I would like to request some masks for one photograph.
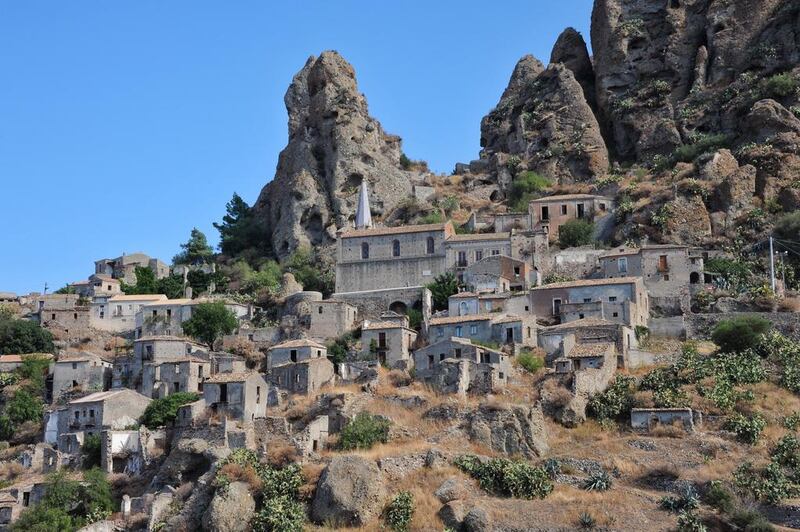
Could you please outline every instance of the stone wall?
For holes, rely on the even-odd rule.
[[[333,294],[332,298],[345,302],[357,308],[359,319],[379,319],[381,315],[396,303],[402,303],[406,308],[425,307],[425,301],[430,299],[430,291],[422,286],[411,286],[413,287],[383,289]]]
[[[687,336],[693,338],[697,338],[708,339],[713,329],[719,321],[742,316],[759,316],[767,320],[772,324],[773,328],[785,335],[795,340],[800,341],[800,314],[791,312],[772,312],[764,313],[742,312],[729,312],[717,314],[688,314],[686,318]]]

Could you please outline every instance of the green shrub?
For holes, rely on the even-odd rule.
[[[184,405],[199,400],[199,395],[195,393],[185,392],[177,392],[166,397],[153,400],[147,407],[142,417],[142,423],[148,428],[153,429],[171,424],[176,419],[178,408]]]
[[[621,375],[617,375],[614,382],[604,391],[591,397],[589,401],[587,410],[589,414],[599,420],[604,420],[617,419],[622,417],[628,415],[633,404],[634,382],[634,378]]]
[[[678,532],[707,532],[707,527],[703,524],[701,520],[694,512],[688,511],[684,511],[679,514],[678,519],[677,528]]]
[[[254,532],[301,532],[304,530],[305,512],[303,505],[287,496],[280,496],[275,498],[265,499],[262,507],[256,514],[251,523]]]
[[[384,519],[388,527],[396,532],[404,532],[408,531],[413,515],[415,509],[414,498],[412,494],[408,491],[402,491],[395,496],[384,512]]]
[[[757,443],[766,424],[765,419],[759,413],[754,413],[749,417],[738,413],[729,417],[724,426],[725,429],[734,433],[739,441],[752,445]]]
[[[449,302],[449,297],[457,293],[459,288],[458,280],[453,272],[446,272],[435,277],[433,282],[426,286],[432,293],[433,304],[434,310],[444,310],[448,308]]]
[[[581,529],[590,530],[596,528],[596,520],[592,515],[587,512],[582,512],[579,516],[578,520],[578,524]]]
[[[606,471],[602,470],[591,473],[584,483],[583,488],[588,491],[606,491],[610,489],[613,483],[611,476]]]
[[[800,412],[796,411],[784,418],[783,423],[784,427],[788,430],[796,431],[800,423]]]
[[[544,367],[544,359],[529,352],[522,352],[516,359],[518,364],[526,370],[531,373],[535,373]]]
[[[766,79],[763,84],[766,92],[771,96],[782,98],[794,94],[800,85],[797,78],[792,73],[780,73],[772,76]]]
[[[544,191],[552,185],[551,181],[537,173],[532,171],[526,171],[517,176],[512,182],[509,192],[509,205],[513,212],[527,212],[528,208],[528,204],[531,200],[541,196]]]
[[[545,285],[558,283],[569,282],[575,280],[570,276],[565,274],[561,274],[556,272],[551,272],[546,275],[543,279],[541,284]]]
[[[0,321],[0,355],[7,354],[49,353],[54,351],[53,337],[51,333],[37,324],[31,321],[25,320],[8,319]]]
[[[741,351],[755,347],[761,335],[767,332],[771,327],[771,323],[766,319],[756,316],[742,316],[720,321],[713,330],[711,336],[712,341],[724,352],[734,352]]]
[[[672,158],[674,162],[691,162],[701,155],[705,153],[713,152],[729,145],[731,137],[725,134],[701,134],[690,140],[692,143],[681,146],[674,151]]]
[[[368,449],[378,443],[387,443],[389,440],[389,430],[392,423],[387,419],[378,415],[373,415],[366,412],[360,412],[356,417],[347,424],[341,432],[339,442],[339,448],[343,450]]]
[[[553,484],[544,468],[532,466],[524,462],[511,460],[504,458],[494,458],[482,463],[477,457],[470,455],[462,455],[454,460],[454,465],[476,479],[483,490],[496,495],[528,499],[538,498],[543,499],[553,490]]]
[[[99,435],[95,434],[85,436],[83,444],[81,447],[81,453],[83,457],[83,467],[89,469],[100,466],[101,460],[101,439]]]
[[[3,414],[4,415],[0,415],[0,441],[4,441],[7,442],[13,438],[14,433],[16,429],[15,425],[7,415]]]
[[[567,222],[560,226],[558,230],[559,234],[559,244],[562,249],[587,245],[592,243],[595,229],[594,224],[589,221],[581,219],[575,219]]]
[[[190,318],[182,323],[184,333],[203,343],[213,350],[217,340],[224,335],[230,334],[236,329],[238,322],[235,313],[226,307],[223,301],[202,302],[194,306]]]
[[[13,424],[18,425],[28,421],[41,422],[43,413],[43,403],[41,399],[33,395],[25,389],[18,389],[15,393],[11,400],[6,405],[5,413]]]
[[[748,532],[771,532],[775,530],[771,523],[758,511],[749,509],[740,509],[731,513],[730,518],[731,523],[739,529]]]
[[[771,460],[779,465],[793,469],[800,467],[800,443],[795,435],[788,434],[782,437],[771,451]]]
[[[693,486],[690,485],[681,490],[680,496],[665,496],[660,501],[660,506],[662,509],[676,513],[683,511],[691,511],[696,509],[699,507],[700,501],[699,497]]]
[[[445,216],[441,211],[437,210],[433,210],[421,217],[420,222],[422,224],[439,224],[445,222]]]
[[[800,487],[790,479],[779,464],[772,462],[760,470],[756,470],[751,463],[747,462],[736,468],[733,476],[736,487],[752,495],[755,499],[775,505],[784,499],[800,495]]]
[[[708,488],[705,493],[703,498],[706,503],[724,513],[728,513],[733,510],[735,503],[735,495],[718,480],[710,482]]]

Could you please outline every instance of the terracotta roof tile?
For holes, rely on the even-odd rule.
[[[607,352],[615,350],[614,344],[602,342],[604,343],[587,343],[574,346],[573,348],[567,356],[569,358],[591,358],[605,355]]]

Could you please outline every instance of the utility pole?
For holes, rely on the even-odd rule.
[[[774,295],[776,290],[776,285],[774,263],[773,238],[771,235],[769,239],[770,261],[771,288]]]

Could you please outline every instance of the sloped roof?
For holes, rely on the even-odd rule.
[[[70,401],[70,404],[77,404],[101,401],[103,401],[122,395],[127,395],[134,394],[148,400],[149,401],[150,399],[130,389],[123,388],[121,389],[93,393],[84,397]]]
[[[107,301],[111,302],[136,301],[149,301],[166,300],[167,296],[163,294],[142,294],[138,295],[118,295],[114,296]]]
[[[510,237],[510,233],[506,232],[502,232],[500,233],[486,233],[464,234],[455,234],[449,237],[447,241],[454,242],[484,241],[501,240],[508,240]]]
[[[340,239],[351,238],[381,236],[412,233],[427,232],[445,231],[450,222],[445,223],[431,224],[413,225],[393,227],[381,227],[366,229],[354,229],[341,234]]]
[[[326,349],[325,346],[317,342],[307,339],[299,339],[293,340],[286,341],[270,347],[270,350],[275,349],[295,348],[306,347],[311,347],[321,349]]]
[[[615,350],[614,344],[606,342],[601,342],[599,343],[585,343],[574,346],[567,356],[569,358],[592,358],[602,356],[611,351]]]
[[[242,382],[255,375],[260,374],[255,371],[249,371],[247,372],[216,373],[204,382],[209,383],[219,383]]]
[[[439,318],[433,318],[429,321],[431,326],[452,324],[459,323],[477,321],[489,321],[498,316],[495,315],[478,314],[472,314],[474,315],[455,316],[451,316]]]
[[[532,288],[531,291],[540,291],[550,289],[557,289],[574,288],[590,286],[616,285],[625,284],[634,284],[642,278],[636,277],[621,277],[619,278],[587,279],[572,281],[548,284]]]

